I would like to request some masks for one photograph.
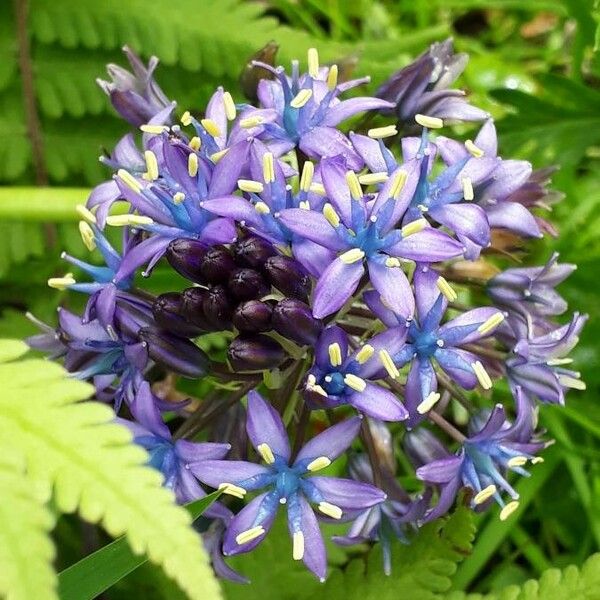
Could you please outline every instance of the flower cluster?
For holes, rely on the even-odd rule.
[[[546,187],[551,170],[533,172],[530,163],[500,157],[494,124],[488,114],[469,104],[463,91],[448,89],[467,63],[448,41],[436,45],[381,86],[376,97],[343,96],[369,82],[368,78],[342,82],[336,65],[321,66],[316,49],[309,50],[306,73],[293,61],[291,73],[260,60],[249,65],[264,76],[248,93],[258,105],[235,101],[230,92],[218,88],[202,115],[178,110],[154,81],[155,58],[146,66],[126,48],[134,73],[109,65],[110,82],[99,82],[117,111],[140,132],[128,133],[102,161],[113,176],[93,190],[86,205],[79,206],[81,238],[88,250],[100,253],[91,263],[63,254],[74,271],[49,280],[49,286],[89,296],[81,316],[62,308],[55,328],[36,321],[43,332],[28,339],[31,346],[61,359],[74,377],[93,381],[98,399],[110,403],[181,504],[204,496],[211,487],[224,493],[205,515],[204,540],[218,574],[236,581],[246,580],[227,565],[223,557],[251,551],[266,538],[281,506],[285,506],[293,556],[323,580],[328,568],[320,522],[338,523],[337,544],[382,543],[385,573],[390,573],[394,539],[407,543],[419,525],[448,513],[460,490],[477,511],[498,503],[503,520],[519,506],[512,475],[529,476],[525,465],[540,462],[545,443],[535,430],[539,403],[563,404],[568,388],[585,389],[578,373],[567,366],[586,317],[576,313],[565,325],[554,320],[568,309],[556,288],[576,267],[559,263],[556,254],[543,267],[509,268],[502,238],[536,239],[557,231],[536,212],[557,196]],[[459,140],[441,135],[453,121],[477,127],[471,139]],[[141,288],[157,268],[173,290],[157,295]],[[372,128],[348,132],[342,123],[366,111]],[[505,378],[510,392],[493,392],[495,380]],[[410,490],[400,486],[398,476],[415,474]],[[400,468],[393,451],[400,446],[407,455]],[[115,244],[115,229],[122,228],[122,245]]]

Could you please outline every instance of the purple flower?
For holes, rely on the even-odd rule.
[[[410,223],[401,229],[394,228],[403,217],[413,195],[418,178],[413,165],[409,164],[394,171],[374,197],[364,195],[358,178],[353,171],[348,171],[341,158],[323,160],[321,173],[328,200],[321,211],[290,209],[281,212],[281,221],[292,231],[339,254],[320,276],[316,286],[313,301],[313,315],[322,318],[340,309],[358,288],[367,266],[371,283],[389,305],[399,312],[405,310],[412,297],[409,284],[400,266],[400,259],[428,262],[440,261],[459,256],[465,250],[462,245],[442,231],[429,227],[423,218]]]
[[[368,508],[384,500],[386,494],[369,484],[338,478],[310,475],[327,466],[347,449],[357,435],[360,425],[360,418],[356,417],[333,426],[310,440],[292,461],[289,441],[280,417],[254,390],[248,394],[247,432],[253,446],[265,462],[265,466],[243,461],[205,461],[191,466],[192,472],[203,482],[242,499],[249,491],[267,489],[248,503],[231,521],[224,538],[223,551],[226,556],[250,551],[262,541],[273,524],[279,505],[287,505],[289,533],[293,541],[293,558],[304,562],[309,569],[323,581],[326,575],[326,553],[318,522],[311,504],[315,504],[322,514],[337,520],[346,512]]]
[[[456,454],[437,459],[417,469],[417,477],[429,484],[439,488],[439,497],[437,505],[426,514],[426,520],[432,520],[441,516],[449,510],[461,486],[466,486],[472,489],[475,494],[471,504],[476,507],[493,498],[501,506],[500,519],[504,520],[518,508],[519,495],[508,482],[505,477],[506,472],[511,471],[526,477],[530,475],[523,467],[529,460],[533,465],[543,460],[535,456],[545,445],[534,438],[534,412],[532,406],[518,388],[515,392],[517,415],[513,424],[507,422],[504,407],[498,403],[485,419],[485,414],[473,419],[470,425],[470,434]],[[500,491],[507,493],[513,499],[506,505]]]
[[[398,421],[406,419],[408,415],[407,411],[392,391],[367,379],[382,369],[376,354],[382,346],[387,347],[388,334],[376,336],[358,350],[351,353],[347,335],[339,326],[330,326],[323,331],[315,345],[315,361],[308,374],[305,384],[308,399],[315,408],[331,408],[346,404],[353,406],[358,411],[374,418],[386,421]],[[399,346],[403,340],[399,341],[394,340]]]
[[[478,383],[485,389],[491,389],[492,382],[479,357],[462,347],[491,334],[505,317],[498,309],[490,307],[477,308],[466,312],[442,325],[441,321],[446,311],[448,300],[455,293],[446,281],[428,266],[418,265],[413,278],[416,301],[416,310],[414,317],[396,313],[385,306],[376,292],[365,292],[365,300],[370,308],[389,328],[385,335],[388,339],[388,346],[380,351],[379,357],[391,378],[399,377],[398,369],[410,364],[405,390],[405,401],[411,417],[406,423],[410,428],[416,425],[440,398],[437,388],[438,381],[434,365],[438,365],[451,379],[466,389],[473,389]],[[406,339],[406,344],[399,344]]]

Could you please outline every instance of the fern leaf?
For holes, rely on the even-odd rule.
[[[94,402],[78,402],[91,394],[92,387],[82,382],[66,379],[64,370],[58,365],[37,359],[0,364],[0,455],[20,449],[25,457],[28,476],[31,480],[53,486],[55,504],[63,513],[78,510],[83,518],[92,522],[100,522],[113,537],[125,533],[134,552],[147,554],[151,561],[160,565],[191,598],[206,600],[221,597],[199,538],[190,526],[190,516],[184,509],[175,505],[172,493],[161,486],[161,473],[145,466],[148,454],[138,446],[131,444],[131,435],[124,427],[110,422],[115,415],[108,406]],[[3,342],[0,346],[0,355],[10,360],[27,350],[23,343]]]

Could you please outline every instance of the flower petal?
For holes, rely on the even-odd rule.
[[[402,269],[398,267],[388,267],[379,260],[369,259],[367,262],[370,279],[373,286],[379,293],[384,304],[395,313],[405,319],[413,315],[415,306],[413,294],[409,283]]]
[[[325,115],[322,124],[333,128],[343,121],[361,112],[386,108],[393,108],[394,104],[374,97],[356,97],[346,100],[344,100],[329,108]]]
[[[272,477],[271,471],[266,467],[245,461],[231,460],[201,460],[200,462],[189,462],[189,470],[202,482],[216,489],[223,483],[232,483],[248,490],[253,490],[261,488],[268,484],[270,477]]]
[[[292,231],[297,234],[327,248],[338,251],[347,248],[347,244],[338,235],[335,228],[330,224],[322,213],[314,211],[301,209],[286,209],[281,212],[279,217],[282,223]]]
[[[248,395],[248,403],[247,432],[252,444],[257,451],[259,446],[264,443],[268,444],[274,454],[288,461],[290,456],[290,449],[289,440],[280,416],[261,396],[258,392],[251,390]]]
[[[437,262],[460,256],[464,251],[464,246],[442,231],[432,228],[427,228],[403,239],[387,249],[391,255],[403,258],[407,258],[419,262]]]
[[[448,204],[431,210],[430,213],[431,218],[441,224],[446,226],[459,236],[464,236],[476,244],[482,247],[488,246],[490,239],[490,226],[485,212],[480,206],[473,204]]]
[[[339,507],[343,510],[358,510],[368,508],[380,503],[386,499],[386,494],[378,488],[370,484],[353,480],[333,477],[318,476],[314,476],[307,480],[307,481],[314,485],[326,501]]]
[[[329,127],[315,127],[300,138],[299,147],[305,154],[311,158],[319,158],[327,156],[343,156],[350,169],[357,170],[362,167],[362,160],[354,150],[351,143],[347,137],[335,128]]]
[[[323,273],[319,279],[314,291],[313,304],[313,315],[317,318],[323,318],[335,312],[343,306],[356,290],[364,272],[363,260],[348,264],[338,257]]]
[[[352,392],[348,397],[348,403],[350,404],[360,412],[368,416],[385,421],[401,421],[408,418],[408,412],[401,402],[397,398],[394,393],[389,390],[367,381],[365,389],[361,392]]]

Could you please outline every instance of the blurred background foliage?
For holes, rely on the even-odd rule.
[[[575,357],[589,388],[584,394],[572,394],[565,410],[543,408],[540,420],[556,443],[532,478],[519,482],[524,507],[504,524],[494,515],[476,518],[478,531],[471,556],[462,563],[454,579],[453,588],[486,592],[539,575],[550,566],[582,565],[587,557],[600,549],[600,320],[600,63],[598,27],[600,8],[591,0],[217,0],[15,0],[0,1],[0,337],[22,337],[32,331],[22,314],[28,309],[51,322],[56,305],[66,299],[46,289],[45,280],[54,273],[62,273],[60,250],[81,253],[73,205],[85,200],[87,189],[107,176],[97,158],[102,149],[110,149],[126,130],[95,83],[107,62],[124,62],[119,49],[126,43],[147,58],[153,53],[161,59],[157,80],[182,109],[200,110],[215,87],[222,84],[240,99],[238,75],[250,56],[272,39],[280,45],[279,59],[284,65],[314,44],[325,60],[342,60],[359,74],[372,74],[371,89],[438,39],[454,36],[456,48],[472,56],[460,86],[498,119],[502,155],[529,159],[537,168],[550,164],[561,165],[553,185],[566,196],[551,216],[562,235],[535,244],[530,262],[543,262],[552,250],[560,251],[562,261],[578,263],[579,268],[561,288],[573,308],[591,314]],[[97,533],[71,518],[60,521],[57,531],[62,566],[69,564],[93,547]],[[178,597],[159,573],[144,567],[111,591],[110,598],[127,598],[134,588],[147,590],[146,598]],[[160,268],[150,283],[156,289],[176,288],[177,284]],[[245,570],[250,577],[258,571],[247,561]],[[290,582],[306,581],[296,573],[288,576]],[[282,586],[282,599],[292,593],[290,586]],[[265,556],[277,557],[276,548],[267,548]],[[250,596],[262,594],[260,584]]]

